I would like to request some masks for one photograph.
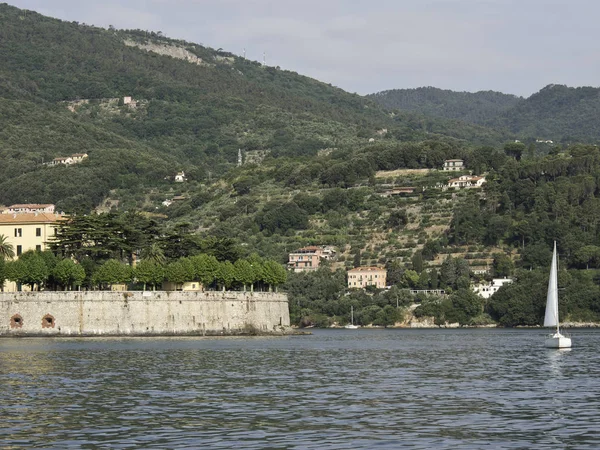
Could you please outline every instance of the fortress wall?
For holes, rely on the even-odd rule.
[[[269,333],[278,333],[289,327],[290,323],[287,295],[281,293],[218,291],[201,292],[161,291],[127,291],[123,292],[97,291],[71,292],[20,292],[0,293],[0,336],[38,336],[51,335],[74,336],[115,335],[133,336],[152,335],[223,335]]]

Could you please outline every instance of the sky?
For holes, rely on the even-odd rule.
[[[167,36],[221,49],[242,56],[245,48],[246,58],[262,61],[264,52],[268,66],[279,66],[362,95],[384,90],[430,86],[457,91],[492,90],[527,97],[549,84],[564,84],[574,86],[600,86],[600,40],[598,36],[600,3],[596,0],[261,0],[5,0],[11,5],[61,19],[105,27],[160,31]]]

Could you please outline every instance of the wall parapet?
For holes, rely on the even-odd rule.
[[[289,331],[290,321],[287,295],[281,293],[222,291],[195,292],[191,291],[46,291],[42,292],[0,292],[0,336],[134,336],[157,335],[222,335],[277,334]]]

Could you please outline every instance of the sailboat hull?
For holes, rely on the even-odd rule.
[[[548,336],[545,340],[545,347],[550,348],[571,348],[571,338],[560,335],[555,334]]]

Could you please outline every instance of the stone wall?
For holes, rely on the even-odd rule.
[[[83,292],[0,292],[0,336],[37,336],[54,335],[67,336],[128,335],[132,336],[153,335],[225,335],[271,333],[279,333],[288,329],[290,324],[287,295],[278,293],[251,292],[218,292],[130,291],[126,292],[87,291]]]

